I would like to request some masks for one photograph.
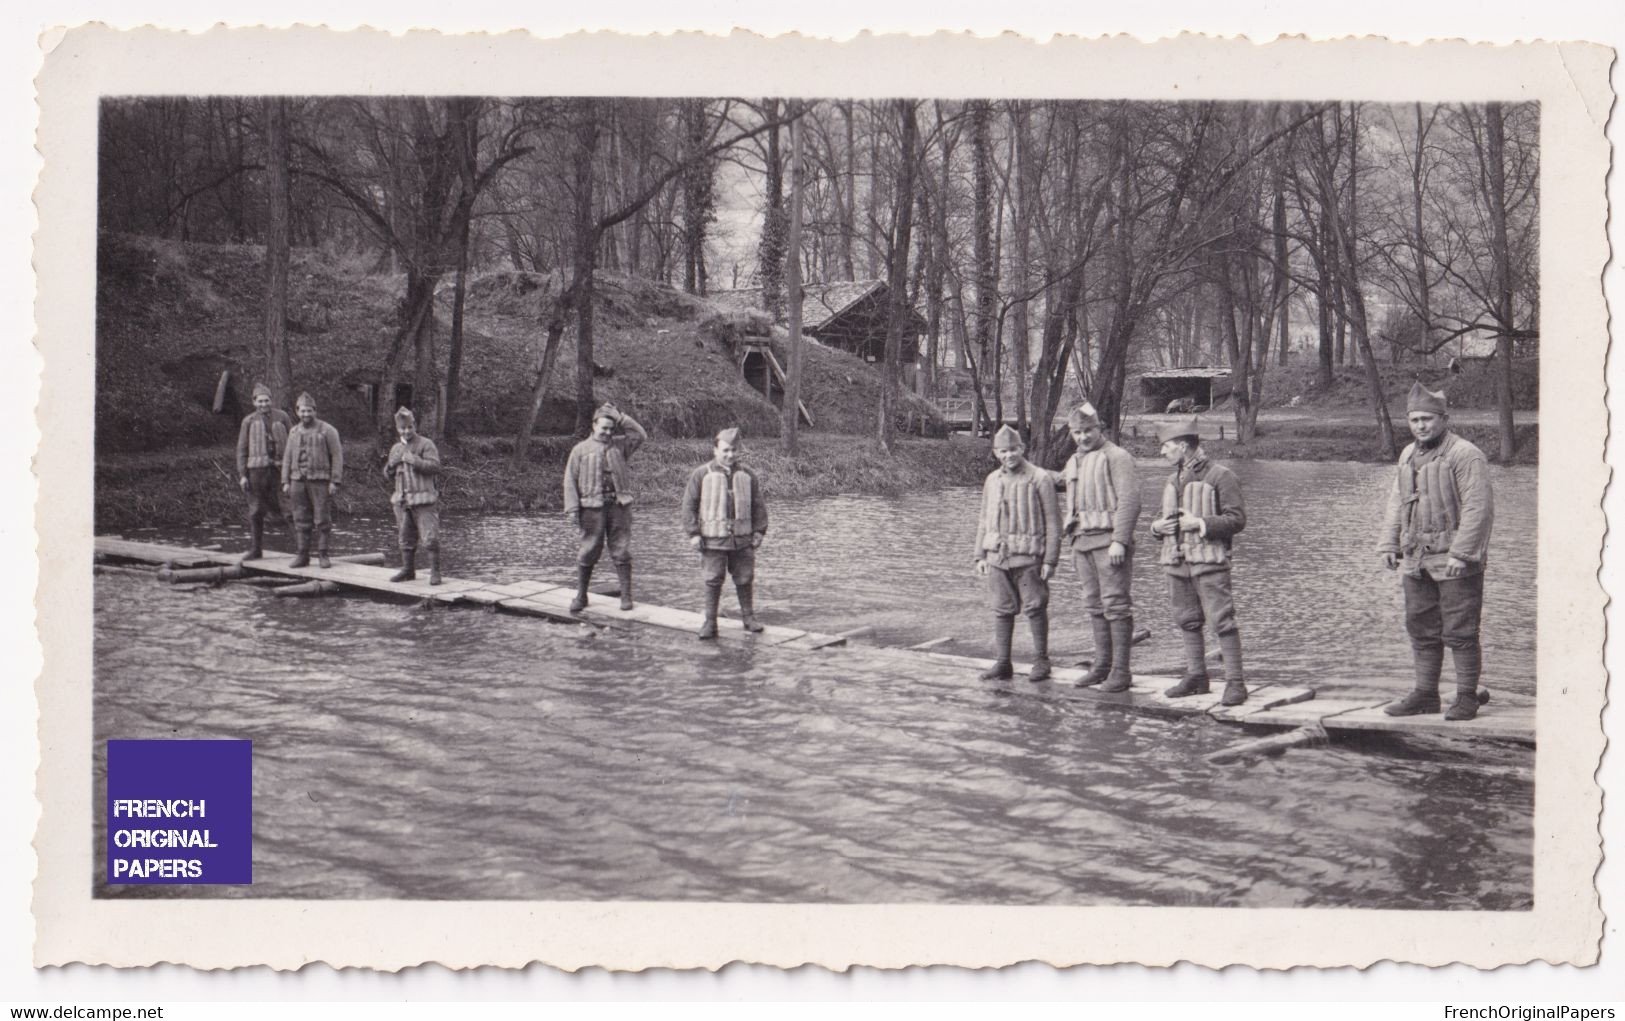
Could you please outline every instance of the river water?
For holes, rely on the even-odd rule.
[[[1518,909],[1532,905],[1533,751],[1520,748],[1373,739],[1219,768],[1202,757],[1246,738],[1237,728],[1209,721],[1164,721],[1027,693],[1006,694],[949,668],[916,669],[859,649],[825,656],[696,642],[667,632],[616,633],[471,610],[428,610],[356,596],[281,601],[248,584],[192,590],[109,573],[95,579],[95,736],[254,740],[255,881],[251,887],[97,886],[100,896],[1011,903]],[[1342,463],[1238,462],[1250,519],[1237,544],[1235,590],[1251,680],[1312,685],[1325,697],[1399,694],[1410,671],[1397,582],[1371,552],[1392,468]],[[763,620],[830,632],[872,624],[878,644],[903,645],[953,635],[953,651],[986,654],[991,627],[970,562],[977,492],[951,489],[887,498],[854,495],[776,504],[757,568]],[[1534,699],[1535,468],[1492,468],[1497,505],[1484,612],[1485,680],[1500,704]],[[561,516],[449,517],[443,525],[447,574],[505,581],[570,575],[575,543]],[[672,506],[638,507],[634,546],[640,599],[697,607],[701,584]],[[1135,564],[1137,617],[1155,636],[1135,651],[1141,668],[1173,667],[1179,652],[1150,541]],[[1090,648],[1072,570],[1063,566],[1053,595],[1053,651],[1061,662]],[[335,553],[391,549],[392,521],[341,520]],[[241,546],[244,528],[221,523],[133,537]],[[1165,472],[1148,461],[1140,466],[1148,506]]]

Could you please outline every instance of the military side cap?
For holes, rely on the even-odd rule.
[[[408,408],[402,405],[394,414],[394,420],[398,427],[411,425],[415,425],[415,414]]]
[[[725,444],[736,447],[739,447],[742,437],[742,433],[740,427],[731,427],[720,430],[715,436],[716,444],[719,445]]]
[[[1436,415],[1447,415],[1447,403],[1445,393],[1429,391],[1419,380],[1414,383],[1407,400],[1407,413],[1420,412]]]
[[[1102,425],[1097,411],[1092,404],[1085,402],[1074,409],[1067,419],[1069,428],[1080,431],[1089,427],[1098,427]]]
[[[255,398],[262,394],[268,397],[273,397],[272,392],[268,386],[261,382],[256,382],[253,387],[252,394]]]
[[[1193,415],[1186,419],[1182,419],[1160,426],[1158,430],[1158,440],[1163,443],[1178,439],[1187,438],[1198,441],[1200,435],[1198,418]]]
[[[995,434],[993,438],[993,447],[994,451],[1016,449],[1024,449],[1024,444],[1020,435],[1015,429],[1008,425],[1003,425]]]
[[[317,409],[317,405],[313,397],[307,392],[301,392],[296,401],[296,407],[305,407],[307,406],[313,410]]]

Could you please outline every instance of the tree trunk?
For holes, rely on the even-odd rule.
[[[783,276],[786,292],[789,363],[783,409],[783,426],[787,455],[793,459],[799,457],[799,413],[802,367],[802,292],[800,259],[801,245],[803,176],[802,171],[803,123],[798,120],[791,124],[791,189],[788,232]]]
[[[515,439],[512,464],[517,469],[525,464],[530,439],[543,406],[546,389],[561,343],[562,336],[574,302],[574,293],[567,289],[558,297],[546,326],[546,339],[531,388],[531,396]]]
[[[470,233],[470,221],[465,217],[459,239],[458,262],[455,279],[451,332],[449,344],[445,404],[441,416],[441,436],[451,442],[456,439],[455,409],[460,392],[460,381],[464,340],[464,319]]]
[[[1497,345],[1501,369],[1497,387],[1497,403],[1499,430],[1499,455],[1502,462],[1510,461],[1516,453],[1515,421],[1513,411],[1513,335],[1514,325],[1513,287],[1507,231],[1505,198],[1504,121],[1503,105],[1498,102],[1489,102],[1486,111],[1486,132],[1489,196],[1494,264],[1494,295],[1495,317],[1499,334]]]
[[[880,413],[879,437],[882,448],[889,454],[893,453],[901,340],[911,318],[907,287],[914,203],[915,153],[918,132],[915,105],[912,100],[899,100],[894,104],[901,118],[901,160],[896,188],[894,226],[888,271],[888,284],[890,291],[890,312],[886,340]]]
[[[1013,100],[1011,113],[1012,125],[1011,162],[1010,175],[1013,185],[1011,230],[1015,233],[1012,290],[1017,299],[1013,309],[1012,336],[1015,364],[1015,411],[1017,428],[1026,442],[1031,442],[1031,430],[1028,418],[1027,389],[1030,353],[1030,330],[1027,295],[1029,288],[1029,198],[1027,193],[1029,156],[1028,152],[1027,111],[1023,102]]]
[[[599,140],[597,99],[577,100],[578,119],[575,128],[575,150],[573,164],[574,199],[574,226],[573,279],[570,286],[576,297],[577,329],[576,372],[576,433],[586,435],[591,429],[592,414],[596,407],[593,377],[594,364],[593,329],[594,297],[593,276],[598,234],[594,203],[593,165]]]
[[[974,214],[973,250],[975,264],[976,318],[976,359],[982,370],[986,370],[991,356],[996,367],[998,359],[993,351],[995,318],[996,286],[993,246],[992,178],[989,103],[983,99],[971,103],[973,164]]]
[[[264,315],[264,360],[275,407],[285,408],[291,404],[293,383],[286,327],[289,266],[289,150],[286,98],[276,97],[263,99],[267,137],[266,179],[267,187],[266,269]]]

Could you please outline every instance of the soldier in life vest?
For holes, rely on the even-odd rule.
[[[1480,622],[1485,564],[1494,511],[1486,458],[1477,447],[1449,430],[1446,397],[1415,383],[1409,395],[1407,420],[1415,440],[1401,454],[1378,549],[1386,568],[1402,570],[1407,630],[1412,646],[1415,671],[1414,690],[1403,699],[1384,708],[1388,715],[1401,716],[1440,712],[1439,688],[1444,648],[1452,650],[1457,694],[1444,719],[1452,721],[1472,720],[1488,695],[1477,688],[1481,670]]]
[[[416,549],[420,542],[429,553],[430,585],[441,585],[437,478],[441,467],[437,449],[432,440],[415,432],[415,414],[409,409],[401,406],[394,415],[399,438],[390,451],[383,472],[393,485],[391,500],[398,526],[398,538],[404,566],[389,579],[393,582],[414,581]]]
[[[1228,707],[1244,703],[1248,694],[1244,679],[1240,636],[1236,625],[1231,579],[1231,539],[1245,527],[1245,514],[1239,481],[1229,469],[1208,459],[1200,445],[1196,417],[1159,428],[1162,457],[1175,467],[1163,491],[1160,516],[1152,522],[1151,533],[1163,541],[1159,559],[1167,576],[1174,619],[1182,632],[1187,666],[1180,682],[1164,691],[1170,699],[1209,693],[1202,628],[1209,623],[1220,641],[1227,681],[1220,703]]]
[[[702,574],[706,589],[704,617],[698,640],[714,640],[717,636],[717,620],[724,574],[733,576],[744,630],[757,633],[764,629],[754,616],[753,594],[755,551],[762,543],[769,523],[764,496],[753,472],[739,461],[743,454],[740,428],[732,427],[716,433],[713,460],[693,471],[687,480],[683,500],[683,524],[692,546],[702,554]]]
[[[317,532],[319,567],[330,568],[329,546],[332,526],[331,502],[343,480],[343,450],[338,432],[332,425],[318,419],[314,399],[307,393],[301,393],[295,403],[299,421],[289,433],[281,474],[283,490],[290,495],[297,536],[297,551],[290,567],[307,567],[310,560],[312,529]]]
[[[630,543],[634,489],[628,462],[649,436],[641,425],[608,402],[594,411],[592,434],[573,448],[567,460],[563,480],[564,512],[573,519],[580,533],[576,595],[570,605],[571,612],[580,612],[588,603],[588,588],[593,570],[606,546],[619,579],[622,611],[633,609]]]
[[[240,487],[247,496],[251,548],[243,559],[257,559],[263,556],[263,523],[267,512],[276,511],[280,518],[279,477],[281,459],[292,423],[286,412],[272,407],[273,399],[271,391],[265,384],[256,382],[253,391],[254,412],[242,419],[236,447],[236,461]]]
[[[1017,432],[1005,424],[993,437],[993,455],[1000,465],[985,481],[975,540],[975,571],[986,578],[989,602],[995,618],[996,662],[979,676],[986,681],[1012,677],[1011,650],[1016,613],[1026,615],[1033,639],[1034,657],[1028,680],[1041,683],[1051,675],[1048,653],[1048,581],[1054,571],[1060,551],[1060,512],[1053,478],[1050,474],[1026,461],[1024,443]]]
[[[1085,613],[1090,617],[1095,652],[1088,673],[1076,683],[1081,687],[1103,684],[1101,691],[1116,692],[1127,690],[1132,682],[1130,664],[1133,629],[1131,590],[1134,536],[1140,509],[1140,497],[1133,456],[1106,438],[1096,410],[1086,403],[1071,412],[1067,425],[1078,448],[1063,470],[1066,486],[1062,532],[1070,540],[1074,565],[1083,587]]]

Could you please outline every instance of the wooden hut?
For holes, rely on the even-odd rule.
[[[1147,413],[1162,413],[1174,407],[1176,402],[1188,402],[1187,410],[1206,410],[1226,400],[1231,394],[1231,369],[1205,366],[1191,366],[1146,371],[1139,377],[1139,389],[1144,402],[1143,411]]]

